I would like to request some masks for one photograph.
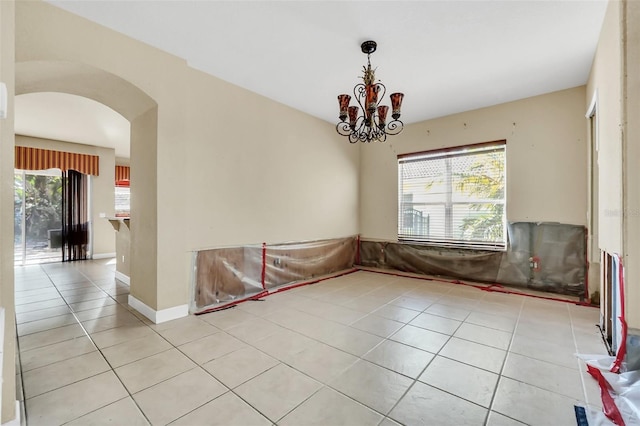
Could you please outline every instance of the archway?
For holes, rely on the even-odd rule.
[[[155,309],[157,298],[157,178],[157,102],[139,88],[118,76],[95,67],[80,63],[64,61],[27,61],[15,63],[15,89],[16,95],[39,92],[60,92],[85,97],[106,105],[123,116],[130,122],[132,199],[131,212],[131,295],[136,299]]]

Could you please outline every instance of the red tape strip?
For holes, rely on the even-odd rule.
[[[223,310],[234,306],[245,301],[254,300],[284,291],[303,286],[314,284],[323,281],[347,275],[358,271],[360,269],[354,268],[349,270],[314,280],[302,282],[288,286],[279,288],[273,291],[265,290],[257,294],[245,298],[232,301],[221,305],[208,308],[198,312],[194,312],[194,315],[200,315],[212,312]]]
[[[587,370],[589,374],[597,380],[601,391],[601,396],[604,414],[615,424],[619,426],[624,426],[625,423],[617,406],[616,405],[614,400],[609,391],[611,387],[604,377],[601,371],[593,366],[587,365]]]
[[[466,283],[458,280],[448,280],[436,278],[410,275],[385,271],[368,269],[359,267],[355,267],[344,272],[324,277],[319,279],[297,283],[288,286],[284,286],[272,291],[267,290],[255,295],[218,306],[209,308],[203,311],[193,313],[196,315],[212,312],[230,307],[242,302],[263,297],[295,288],[313,284],[326,280],[350,274],[361,270],[363,271],[399,277],[419,279],[429,281],[461,285],[472,287],[484,291],[503,293],[536,298],[591,307],[598,308],[590,304],[566,299],[535,295],[508,290],[501,285],[496,283],[485,286]],[[264,289],[265,284],[266,264],[266,245],[263,245],[262,284]]]
[[[600,308],[587,302],[583,302],[572,300],[553,297],[524,293],[512,290],[508,290],[501,285],[496,283],[486,285],[486,286],[474,284],[466,283],[459,280],[448,280],[423,276],[418,276],[371,269],[359,268],[359,269],[364,271],[400,277],[419,279],[429,281],[439,282],[462,285],[472,287],[483,291],[503,293],[529,297],[566,303],[571,303],[577,305],[590,307],[599,309]]]
[[[227,309],[232,307],[240,303],[250,300],[255,300],[268,295],[270,293],[267,291],[263,291],[259,293],[242,299],[238,299],[234,301],[217,306],[212,307],[198,312],[194,312],[194,315],[200,315],[208,313]]]

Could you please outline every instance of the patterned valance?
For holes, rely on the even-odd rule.
[[[130,179],[130,167],[128,166],[120,166],[116,165],[115,168],[115,180],[116,182],[125,181],[129,181]]]
[[[54,168],[60,169],[64,172],[70,169],[89,175],[99,176],[99,156],[58,151],[19,146],[15,146],[15,168],[23,170],[44,170]]]

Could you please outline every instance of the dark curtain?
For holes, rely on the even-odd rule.
[[[67,261],[82,260],[87,259],[88,237],[88,193],[87,188],[88,176],[73,170],[68,170],[63,173],[62,220],[62,246],[63,262]]]

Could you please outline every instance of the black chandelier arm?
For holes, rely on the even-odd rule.
[[[343,122],[337,124],[336,129],[340,135],[348,137],[350,143],[354,144],[358,142],[369,143],[373,141],[385,142],[387,138],[387,134],[394,135],[399,133],[402,129],[402,124],[399,120],[389,123],[389,128],[396,133],[387,132],[385,128],[373,127],[364,126],[364,119],[361,115],[353,129],[349,123]]]
[[[365,131],[363,132],[362,132],[360,140],[363,142],[365,142],[369,143],[373,141],[380,141],[381,139],[384,134],[379,128],[375,127],[367,127]]]
[[[339,122],[336,126],[336,130],[339,135],[344,136],[349,136],[352,132],[351,125],[347,122]]]
[[[357,143],[360,139],[361,141],[361,136],[364,132],[366,128],[364,116],[360,115],[362,116],[358,116],[355,126],[353,126],[352,132],[349,136],[349,142],[352,143]]]
[[[367,131],[368,127],[365,124],[365,120],[364,116],[359,116],[354,126],[352,126],[347,122],[341,122],[336,125],[336,132],[342,136],[347,136],[351,144],[356,143],[359,141],[366,142],[369,137]]]
[[[385,131],[386,134],[392,135],[396,135],[402,132],[403,128],[403,122],[399,120],[393,120],[387,124]]]
[[[362,99],[363,101],[366,97],[365,85],[361,83],[360,83],[355,86],[354,87],[354,97],[358,104],[360,108],[363,112],[366,111],[366,108],[361,100]]]

